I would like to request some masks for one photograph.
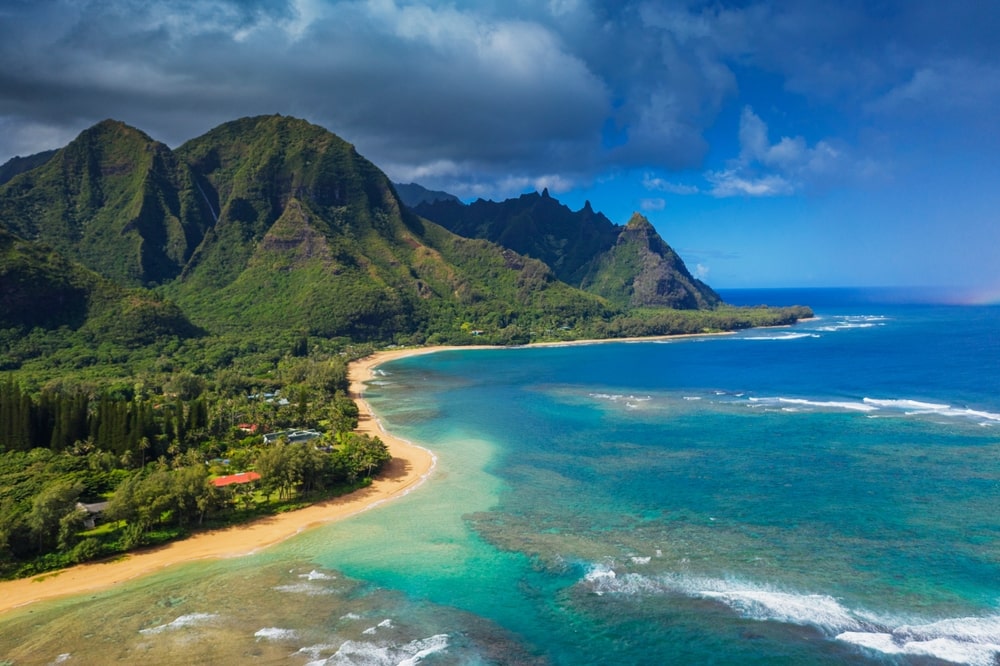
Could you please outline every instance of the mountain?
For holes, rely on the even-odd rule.
[[[430,190],[416,183],[403,184],[397,183],[393,184],[401,201],[408,207],[412,208],[422,203],[433,203],[439,201],[447,201],[460,202],[457,196],[441,191]]]
[[[178,276],[211,223],[194,174],[168,147],[136,129],[117,121],[106,120],[87,130],[38,168],[19,174],[0,188],[0,220],[11,232],[25,239],[43,242],[113,281],[130,286],[161,284]]]
[[[498,203],[478,201],[468,206],[450,198],[407,208],[387,176],[339,136],[303,120],[275,115],[232,120],[174,149],[123,123],[108,119],[88,129],[46,161],[0,185],[0,308],[0,338],[16,341],[25,330],[70,331],[85,357],[107,340],[128,348],[158,340],[201,336],[206,368],[243,350],[288,350],[287,341],[312,336],[340,345],[351,342],[522,344],[533,340],[697,332],[794,321],[799,311],[738,312],[725,308],[712,290],[690,275],[681,260],[641,215],[619,227],[587,205],[575,213],[544,192]],[[169,368],[170,345],[143,352]],[[30,333],[17,348],[27,355],[41,349]]]
[[[649,221],[636,212],[619,234],[614,246],[599,256],[580,286],[584,289],[602,295],[613,302],[626,304],[631,307],[663,307],[681,309],[709,309],[719,305],[722,299],[708,286],[692,276],[679,256],[659,235]]]
[[[279,116],[264,116],[230,121],[172,150],[136,129],[116,121],[105,121],[87,130],[43,165],[20,174],[0,188],[0,224],[18,237],[47,245],[121,287],[151,286],[178,304],[196,325],[213,332],[288,331],[348,339],[421,341],[434,332],[438,339],[468,339],[468,328],[488,329],[497,341],[527,340],[527,331],[540,321],[570,326],[582,318],[607,314],[607,304],[560,282],[543,263],[525,258],[492,243],[459,238],[435,224],[419,218],[402,205],[388,178],[349,144],[325,129],[301,120]]]
[[[594,211],[588,201],[581,210],[574,212],[544,191],[497,203],[481,199],[468,205],[452,201],[418,204],[413,211],[460,235],[487,239],[547,263],[561,281],[601,296],[622,307],[665,307],[685,309],[713,308],[722,303],[721,298],[708,286],[692,276],[678,255],[657,233],[648,220],[637,214],[625,227],[616,225],[602,214]]]
[[[146,290],[124,288],[69,260],[43,244],[23,240],[0,228],[0,328],[15,336],[34,328],[49,330],[63,329],[81,332],[89,339],[130,347],[142,346],[158,339],[175,336],[181,338],[197,336],[199,332],[176,305]]]
[[[0,165],[0,185],[4,184],[20,173],[33,169],[46,163],[57,151],[55,150],[50,150],[24,157],[15,156],[2,165]]]

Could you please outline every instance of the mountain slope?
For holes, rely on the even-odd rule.
[[[209,225],[210,217],[192,175],[167,146],[120,122],[107,120],[89,129],[39,167],[16,176],[0,188],[0,223],[23,239],[44,241],[72,259],[119,283],[133,286],[162,283],[178,276]]]
[[[664,307],[680,309],[707,309],[720,305],[721,299],[710,287],[693,277],[675,251],[663,240],[645,217],[636,213],[620,233],[614,246],[600,257],[581,285],[584,289],[601,294],[613,302],[636,308],[647,307]]]
[[[16,156],[12,158],[0,166],[0,186],[21,173],[28,171],[44,164],[56,154],[57,150],[49,150],[24,157]]]
[[[430,190],[418,184],[414,183],[403,184],[401,183],[394,183],[394,187],[400,200],[407,206],[412,208],[422,203],[431,203],[439,201],[447,201],[460,202],[458,197],[443,191]]]
[[[160,338],[175,336],[183,338],[195,336],[199,333],[177,306],[143,289],[127,289],[114,284],[39,243],[26,241],[0,228],[0,329],[23,332],[36,328],[52,330],[61,328],[84,333],[92,339],[132,347],[148,344]]]
[[[681,259],[657,233],[650,223],[640,216],[623,227],[614,224],[602,214],[594,212],[588,201],[580,211],[574,212],[550,196],[547,190],[500,202],[479,200],[467,206],[458,202],[423,203],[414,208],[415,212],[463,236],[485,238],[542,261],[551,267],[559,279],[601,296],[622,307],[666,307],[686,309],[712,308],[722,303],[721,299],[708,286],[691,276]]]
[[[548,272],[544,267],[505,261],[503,249],[490,244],[464,244],[436,225],[425,223],[401,204],[389,179],[350,145],[323,128],[293,118],[270,116],[242,119],[225,124],[181,146],[175,153],[198,175],[217,218],[180,277],[166,288],[197,322],[215,330],[247,326],[291,327],[318,335],[366,339],[421,338],[428,330],[457,332],[463,320],[477,317],[485,308],[517,314],[497,322],[497,331],[523,316],[537,316],[558,306],[572,311],[602,310],[596,298],[566,288],[550,277],[535,285],[545,294],[523,298],[516,285],[524,272]],[[501,266],[495,272],[477,270],[484,266]]]

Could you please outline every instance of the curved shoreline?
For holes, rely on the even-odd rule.
[[[419,347],[380,351],[350,364],[348,368],[349,394],[359,406],[358,432],[380,437],[387,446],[392,457],[378,478],[368,487],[293,511],[260,518],[251,522],[197,533],[187,538],[147,549],[124,554],[108,560],[82,564],[21,579],[0,582],[0,615],[39,601],[105,590],[173,565],[204,559],[218,559],[245,556],[290,538],[307,529],[350,517],[408,493],[429,478],[437,459],[430,450],[393,435],[385,430],[363,397],[365,383],[374,377],[373,370],[381,364],[406,357],[451,350],[505,349],[488,345]],[[617,342],[644,342],[721,334],[711,333],[537,343],[529,347],[571,346]]]
[[[83,564],[26,578],[0,582],[0,614],[40,601],[104,590],[176,564],[205,559],[227,558],[248,555],[285,540],[307,529],[350,517],[408,493],[428,478],[437,461],[430,450],[388,433],[362,397],[365,382],[371,379],[374,368],[382,363],[411,355],[433,353],[447,347],[430,347],[380,352],[350,364],[348,374],[350,395],[359,405],[359,422],[357,431],[380,437],[393,457],[376,480],[369,486],[346,495],[319,502],[297,510],[265,517],[244,524],[197,533],[185,539],[122,555],[109,560]]]

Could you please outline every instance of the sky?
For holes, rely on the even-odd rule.
[[[992,0],[745,0],[731,2],[627,0],[501,0],[429,2],[398,0],[0,0],[0,161],[62,146],[105,117],[123,121],[174,147],[236,117],[276,113],[303,118],[342,136],[395,180],[448,191],[466,200],[505,198],[543,189],[576,210],[587,201],[621,225],[636,211],[646,216],[695,273],[714,287],[929,286],[955,288],[968,301],[997,301],[1000,289],[1000,4]]]

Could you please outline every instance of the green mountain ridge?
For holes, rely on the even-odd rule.
[[[431,332],[445,338],[462,334],[467,321],[480,328],[491,320],[498,341],[524,340],[536,321],[574,326],[579,317],[608,314],[601,300],[561,284],[544,265],[519,258],[511,262],[508,251],[494,244],[459,239],[435,224],[422,220],[401,204],[388,178],[349,144],[324,129],[301,120],[279,116],[264,116],[228,122],[173,150],[119,121],[104,121],[87,130],[41,166],[19,174],[0,188],[0,225],[27,242],[44,243],[66,258],[123,287],[151,286],[178,304],[194,323],[208,331],[293,330],[312,335],[360,340],[424,340]]]
[[[533,340],[700,331],[786,321],[794,314],[776,313],[750,318],[711,311],[722,303],[714,293],[688,273],[682,262],[646,221],[638,219],[621,228],[590,207],[574,213],[544,192],[497,203],[480,201],[468,206],[449,198],[416,207],[452,212],[433,221],[405,206],[387,176],[346,141],[307,121],[276,115],[244,118],[225,123],[174,149],[119,121],[106,120],[88,129],[54,155],[0,185],[0,230],[5,231],[2,269],[5,273],[0,330],[68,328],[83,333],[101,331],[128,349],[160,335],[181,340],[203,335],[256,340],[265,348],[297,336],[366,343],[525,343]],[[698,318],[646,313],[650,307],[704,309]],[[219,360],[237,352],[219,352]]]
[[[616,225],[601,213],[595,212],[588,201],[581,210],[574,212],[550,196],[547,190],[500,202],[478,200],[468,205],[453,201],[421,202],[414,211],[460,235],[487,239],[526,255],[537,258],[549,265],[560,280],[606,299],[617,306],[630,308],[663,307],[686,309],[702,309],[717,307],[723,301],[710,287],[692,276],[678,255],[657,233],[648,220],[637,214],[625,227]]]
[[[26,156],[15,156],[0,166],[0,185],[2,185],[21,173],[35,168],[44,164],[56,154],[57,150],[50,150]]]
[[[118,283],[133,286],[162,283],[178,276],[207,227],[205,204],[200,200],[193,173],[167,146],[118,121],[106,120],[85,131],[41,166],[15,176],[0,189],[0,220],[11,232],[27,240],[46,242],[58,251]]]

